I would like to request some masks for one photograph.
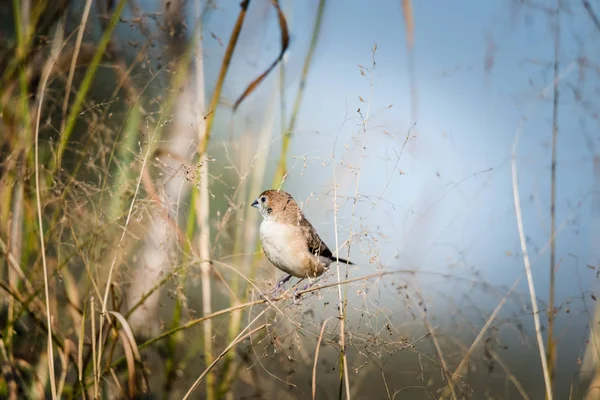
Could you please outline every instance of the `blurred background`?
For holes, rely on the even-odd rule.
[[[337,398],[600,399],[598,368],[600,312],[595,311],[600,273],[600,2],[593,0],[453,2],[399,0],[368,3],[358,1],[88,0],[0,1],[0,262],[1,398]],[[267,302],[261,297],[282,275],[263,257],[258,240],[259,214],[249,204],[267,188],[282,188],[294,197],[328,246],[357,265],[335,265],[296,301],[292,291],[305,285],[292,279],[281,296]]]

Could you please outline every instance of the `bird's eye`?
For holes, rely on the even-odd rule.
[[[264,196],[262,196],[260,200],[262,201],[260,202],[264,202],[262,203],[266,202],[266,197]]]

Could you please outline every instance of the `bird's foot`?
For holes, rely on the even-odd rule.
[[[260,293],[260,297],[264,300],[266,301],[270,301],[274,300],[280,295],[281,289],[280,287],[275,287],[275,288],[262,293]]]
[[[273,300],[279,296],[281,291],[282,291],[284,284],[292,278],[292,275],[287,275],[278,282],[274,288],[261,294],[260,297],[264,299],[265,300]]]
[[[309,278],[307,283],[300,289],[296,288],[293,295],[294,303],[295,305],[299,302],[296,300],[300,300],[302,296],[302,292],[306,290],[312,286],[316,283],[316,280],[313,280]]]
[[[292,277],[292,275],[287,275],[278,282],[276,286],[272,291],[272,299],[278,296],[283,289],[285,283],[289,281]]]
[[[299,292],[298,288],[294,290],[293,297],[293,302],[295,305],[300,303],[302,295],[297,292]]]
[[[287,282],[292,278],[292,275],[288,275],[283,278],[277,283],[276,289],[279,289]]]

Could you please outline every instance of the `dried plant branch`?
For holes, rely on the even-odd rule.
[[[25,206],[24,201],[25,174],[26,166],[25,157],[26,151],[20,150],[21,165],[14,182],[14,186],[10,198],[12,213],[12,217],[9,221],[9,229],[10,233],[9,240],[10,249],[6,249],[5,254],[14,260],[8,262],[8,284],[12,287],[20,287],[19,273],[9,266],[16,259],[22,259],[24,235],[23,236],[24,216],[24,210]],[[15,361],[13,352],[14,346],[14,323],[9,323],[5,332],[6,348],[6,365],[2,368],[5,373],[10,399],[17,400],[17,382],[9,377],[8,369],[10,368],[11,372],[10,376],[14,376],[16,370],[13,366]],[[15,321],[16,303],[14,297],[10,296],[8,300],[8,310],[7,321]],[[17,270],[21,269],[17,263]],[[30,282],[25,280],[26,284]]]
[[[185,330],[204,322],[209,319],[213,319],[220,316],[229,314],[234,311],[241,310],[261,304],[268,303],[270,304],[290,298],[287,294],[270,299],[264,299],[255,300],[243,303],[214,312],[212,314],[191,320],[184,324],[170,329],[151,339],[139,345],[140,350],[172,335],[182,330]],[[392,270],[390,271],[380,272],[345,280],[341,282],[335,282],[311,287],[304,290],[299,290],[296,294],[297,296],[318,291],[324,289],[366,280],[397,274],[404,274],[413,275],[417,273],[429,273],[433,275],[441,275],[435,272],[408,270]],[[119,359],[112,364],[114,368],[125,360]]]
[[[67,345],[64,350],[57,348],[57,352],[59,356],[61,363],[61,371],[57,386],[57,398],[62,398],[63,390],[64,390],[64,386],[69,368],[69,353],[71,350],[71,346]]]
[[[347,353],[345,333],[346,312],[347,296],[342,296],[342,286],[338,285],[338,293],[340,328],[340,337],[339,341],[342,365],[343,380],[345,384],[346,396],[348,400],[351,400],[351,395],[348,371]],[[336,254],[339,254],[339,243],[337,219],[337,184],[335,176],[335,162],[334,165],[334,229],[336,249]],[[342,281],[340,270],[339,260],[336,260],[336,274],[338,283]],[[341,398],[342,393],[340,389],[339,398]],[[346,263],[346,277],[348,267]]]
[[[0,237],[0,249],[6,256],[7,261],[9,266],[17,273],[19,277],[23,282],[26,289],[29,295],[34,297],[35,291],[31,283],[20,266],[18,261],[9,249],[6,243]]]
[[[317,16],[313,30],[310,47],[305,59],[301,78],[298,91],[294,103],[287,130],[283,133],[282,144],[279,162],[273,180],[272,187],[279,187],[283,184],[283,180],[287,170],[287,165],[286,158],[292,135],[295,128],[296,122],[304,92],[308,75],[312,64],[312,58],[316,49],[321,28],[325,7],[325,0],[320,0],[317,12]]]
[[[127,360],[129,379],[129,398],[135,398],[135,362],[141,363],[141,356],[134,337],[133,332],[127,321],[120,313],[113,311],[108,312],[117,319],[121,325],[122,330],[119,330]]]
[[[63,155],[66,150],[69,139],[75,127],[76,120],[80,112],[87,93],[90,88],[96,72],[104,55],[104,53],[111,39],[112,34],[117,24],[127,2],[127,0],[120,0],[103,34],[90,64],[87,69],[74,101],[70,108],[70,111],[67,117],[65,128],[62,132],[57,150],[56,157],[53,164],[51,177],[55,171],[60,170]]]
[[[241,9],[231,35],[221,66],[218,77],[205,120],[204,131],[200,133],[198,151],[200,162],[200,171],[198,193],[195,210],[197,224],[200,229],[199,248],[200,258],[205,260],[209,259],[210,249],[209,202],[210,195],[208,181],[209,175],[208,171],[209,163],[207,151],[215,114],[219,102],[222,89],[231,61],[246,15],[250,0],[244,0],[240,5]],[[203,314],[208,315],[211,311],[210,263],[202,262],[200,266],[202,280]],[[213,361],[212,346],[212,325],[209,319],[204,326],[204,348],[205,362],[209,364]],[[207,398],[210,400],[215,398],[214,375],[211,371],[207,370],[208,375],[206,380],[207,392]],[[201,31],[197,33],[201,35]]]
[[[323,322],[319,336],[316,346],[312,375],[312,399],[315,400],[316,396],[317,366],[319,355],[320,348],[323,337],[327,322],[332,318],[330,317]]]
[[[289,45],[290,38],[286,19],[277,0],[270,0],[276,10],[281,34],[281,49],[279,54],[275,61],[258,77],[251,82],[240,97],[235,102],[233,108],[234,112],[235,112],[243,100],[247,98],[260,84],[278,64],[282,59]]]
[[[456,369],[450,378],[449,385],[453,383],[461,374],[471,356],[481,341],[495,319],[514,290],[517,286],[521,279],[522,275],[515,280],[515,281],[506,294],[501,300],[487,320],[486,322],[464,356]],[[445,392],[440,398],[444,398],[445,395],[448,395],[448,389]]]
[[[213,125],[215,112],[219,102],[222,89],[231,61],[247,12],[251,0],[245,0],[240,3],[241,9],[233,29],[221,66],[216,86],[214,90],[208,110],[208,114],[206,118],[206,130],[199,147],[199,154],[202,155],[206,153]]]
[[[275,113],[275,95],[271,96],[263,117],[263,123],[256,148],[247,147],[248,152],[255,151],[252,163],[252,172],[249,193],[247,199],[247,205],[252,202],[257,193],[261,192],[266,168]],[[248,282],[253,282],[256,275],[261,257],[260,244],[257,240],[257,233],[256,224],[260,214],[252,210],[246,209],[242,216],[244,223],[237,226],[238,233],[234,249],[234,254],[238,253],[235,249],[241,245],[244,250],[241,259],[240,265],[244,266]],[[229,353],[224,363],[225,367],[222,374],[225,378],[219,386],[220,393],[224,393],[232,384],[238,363],[234,358],[233,353]],[[231,317],[228,332],[228,340],[231,341],[239,331],[242,315],[242,311],[235,311]],[[241,278],[239,274],[235,274],[232,279],[232,289],[245,293],[242,300],[247,301],[250,293],[239,282]],[[244,204],[244,194],[248,192],[245,188],[248,179],[244,179],[244,185],[239,194],[240,201]],[[239,304],[238,300],[232,298],[231,306]],[[274,86],[274,91],[278,90]]]
[[[82,314],[81,322],[81,326],[79,331],[78,342],[78,350],[77,348],[78,354],[77,361],[78,375],[78,379],[81,385],[83,385],[83,351],[85,335],[85,330],[87,311],[87,301]],[[94,343],[94,341],[91,342]]]
[[[92,3],[92,0],[86,0],[79,28],[73,53],[70,67],[66,85],[62,109],[62,118],[60,131],[63,131],[65,126],[66,117],[70,94],[76,66],[82,42]]]
[[[591,4],[589,0],[582,0],[582,2],[586,11],[591,19],[595,27],[600,31],[600,20],[597,15],[593,9]]]
[[[414,20],[411,0],[401,0],[402,12],[405,24],[405,29],[407,49],[407,64],[411,103],[411,121],[416,124],[418,116],[418,97],[415,68],[414,43]]]
[[[99,398],[99,376],[98,372],[100,363],[97,356],[96,347],[96,340],[95,317],[96,319],[95,310],[95,301],[93,295],[90,299],[90,305],[91,313],[90,311],[91,322],[92,344],[92,356],[93,372],[94,394],[95,399]],[[100,343],[100,339],[98,342]]]
[[[6,387],[8,394],[8,400],[18,400],[18,388],[17,377],[22,387],[27,387],[24,383],[23,378],[15,366],[14,357],[8,354],[6,346],[3,339],[0,337],[0,352],[2,363],[0,368]]]
[[[416,278],[414,282],[417,289],[417,295],[420,299],[421,302],[419,307],[423,320],[427,332],[431,338],[437,353],[440,365],[442,369],[442,373],[448,380],[448,386],[453,400],[457,400],[458,399],[454,381],[450,375],[448,365],[444,356],[436,331],[429,321],[425,299],[421,295],[422,292],[419,286]]]
[[[100,317],[98,345],[98,370],[101,369],[100,363],[102,358],[102,345],[103,337],[102,333],[103,329],[104,317],[108,318],[107,310],[108,296],[112,281],[112,277],[118,257],[120,253],[126,233],[127,233],[133,210],[139,191],[143,175],[144,173],[140,172],[136,185],[136,188],[132,198],[125,223],[111,264],[109,270],[105,290],[104,297],[102,300],[102,309]],[[141,170],[144,171],[147,162],[153,148],[152,144],[154,140],[154,134],[149,143],[142,163]]]
[[[504,361],[500,357],[497,352],[492,349],[489,349],[490,354],[506,373],[509,379],[513,384],[521,396],[525,400],[530,400],[529,396],[521,384],[515,376],[511,373],[509,368]]]
[[[38,104],[35,125],[34,141],[35,151],[35,190],[38,220],[40,245],[43,269],[47,324],[47,332],[48,364],[51,389],[51,395],[53,399],[57,399],[57,392],[55,372],[52,333],[52,318],[50,308],[50,303],[48,271],[44,234],[40,179],[39,164],[39,137],[41,114],[48,80],[56,61],[62,44],[62,24],[59,24],[56,31],[51,50],[51,55],[45,64],[37,98]]]
[[[198,193],[196,204],[197,223],[200,230],[199,241],[199,258],[204,261],[200,262],[201,275],[202,301],[203,315],[208,315],[212,313],[211,276],[210,277],[211,264],[207,261],[210,257],[210,228],[209,213],[210,197],[208,180],[209,176],[208,170],[209,162],[207,155],[203,152],[201,159]],[[212,347],[213,334],[211,321],[208,320],[203,326],[204,330],[204,347],[205,363],[210,364],[214,358]],[[207,389],[207,398],[210,400],[215,397],[214,388],[215,381],[213,373],[209,373],[206,381]]]
[[[42,314],[41,316],[35,311],[28,308],[33,298],[24,298],[19,294],[18,290],[1,280],[0,281],[0,288],[4,290],[8,295],[12,297],[20,303],[26,311],[27,314],[31,316],[39,327],[47,333],[48,331],[47,320],[46,322],[47,317],[43,306],[38,312]],[[57,347],[64,349],[65,345],[65,339],[57,331],[53,330],[51,332],[54,343]],[[76,361],[73,358],[72,361]]]
[[[233,342],[229,344],[225,350],[209,365],[205,371],[201,374],[190,388],[183,398],[185,400],[189,398],[189,397],[195,390],[209,371],[213,368],[220,359],[235,346],[245,339],[251,336],[261,330],[269,326],[269,324],[264,324],[259,327],[254,329],[247,333],[243,335],[244,329]]]
[[[553,396],[552,387],[548,366],[548,361],[546,357],[544,342],[542,334],[538,308],[528,252],[526,238],[523,225],[520,202],[516,159],[518,142],[520,130],[520,127],[514,138],[512,150],[512,180],[513,194],[515,206],[515,211],[521,247],[523,252],[523,258],[528,284],[536,333],[536,337],[539,349],[546,391],[547,400],[552,400]]]
[[[555,305],[556,269],[556,182],[557,152],[558,117],[559,109],[559,84],[555,83],[553,87],[552,135],[551,176],[550,216],[551,220],[550,233],[550,289],[547,313],[548,325],[548,341],[547,345],[548,371],[550,376],[551,390],[553,389],[555,374],[556,352],[556,344],[554,339],[555,317]],[[556,6],[554,48],[553,80],[557,82],[559,76],[560,36],[560,0],[558,0]]]

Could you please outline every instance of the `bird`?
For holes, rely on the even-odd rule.
[[[311,223],[306,219],[299,206],[290,194],[282,190],[269,189],[262,192],[254,201],[251,206],[258,209],[263,218],[260,227],[260,239],[263,251],[269,261],[276,267],[289,275],[279,281],[277,289],[293,277],[311,279],[322,275],[328,268],[332,262],[338,262],[354,265],[351,261],[335,256],[320,237]]]

